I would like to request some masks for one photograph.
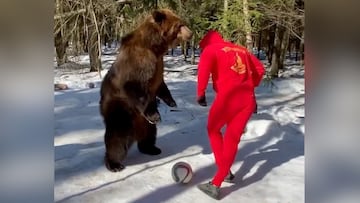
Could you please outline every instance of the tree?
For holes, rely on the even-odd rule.
[[[246,43],[245,43],[248,50],[252,51],[252,46],[253,48],[252,42],[253,44],[252,35],[252,31],[250,22],[249,5],[248,0],[242,0],[243,4],[244,22],[245,33],[246,37]]]
[[[270,70],[272,77],[277,77],[279,71],[283,66],[287,53],[293,51],[300,52],[299,57],[303,60],[304,38],[304,0],[299,0],[174,0],[55,0],[54,31],[54,39],[58,66],[67,61],[66,53],[73,54],[79,54],[85,52],[89,54],[91,71],[101,71],[101,47],[114,41],[119,41],[122,36],[135,28],[142,19],[154,9],[166,7],[174,10],[185,22],[194,33],[191,43],[184,45],[184,58],[188,58],[187,51],[191,49],[191,63],[195,63],[195,51],[200,40],[207,30],[212,29],[218,30],[225,39],[246,46],[251,52],[255,45],[258,51],[262,50],[266,52],[270,65]]]
[[[282,69],[285,58],[286,52],[288,48],[289,42],[290,37],[295,36],[301,40],[299,32],[305,24],[299,23],[304,17],[303,12],[301,12],[301,8],[297,6],[300,1],[290,0],[272,0],[270,1],[265,1],[261,3],[259,9],[264,15],[270,27],[275,28],[275,32],[273,40],[272,45],[270,44],[272,40],[270,40],[268,54],[269,52],[270,71],[271,77],[278,77],[279,69]]]
[[[101,61],[101,40],[100,31],[99,29],[98,20],[96,16],[94,6],[92,0],[89,0],[87,9],[88,21],[87,20],[88,26],[87,25],[88,30],[89,38],[87,46],[88,46],[89,55],[90,61],[90,72],[94,72],[98,71],[101,78],[101,68],[102,70]]]

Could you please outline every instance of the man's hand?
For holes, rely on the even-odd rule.
[[[204,94],[203,96],[198,97],[197,100],[198,104],[202,106],[207,106],[206,98]]]
[[[255,108],[253,113],[256,114],[258,113],[258,108],[257,101],[255,107]]]

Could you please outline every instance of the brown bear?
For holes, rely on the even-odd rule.
[[[122,170],[124,166],[122,162],[126,156],[129,149],[135,140],[137,142],[138,150],[142,153],[152,155],[157,155],[161,153],[161,150],[155,146],[156,138],[156,123],[160,121],[160,115],[157,109],[157,97],[163,100],[168,106],[175,107],[176,104],[163,78],[163,57],[167,52],[169,48],[177,44],[181,41],[187,41],[192,37],[192,33],[180,18],[170,10],[166,9],[160,9],[154,11],[133,31],[122,38],[118,56],[116,60],[104,78],[101,86],[100,95],[100,112],[103,118],[105,126],[105,165],[110,171],[115,172]]]

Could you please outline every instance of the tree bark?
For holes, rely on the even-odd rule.
[[[79,28],[77,32],[78,33],[78,37],[77,46],[78,52],[79,54],[83,54],[85,51],[86,44],[85,43],[85,39],[84,24],[82,24]]]
[[[184,56],[184,61],[188,60],[187,59],[188,50],[187,52],[188,47],[187,46],[187,42],[183,42],[181,43],[182,45],[182,53]]]
[[[305,59],[304,53],[305,49],[304,51],[304,43],[305,33],[303,28],[302,33],[300,44],[300,48],[299,49],[301,59],[300,61],[300,65],[304,65],[304,57]]]
[[[67,58],[66,53],[67,43],[64,39],[64,38],[61,33],[62,32],[60,32],[56,34],[55,38],[55,42],[56,56],[57,66],[63,65],[63,64],[67,62]]]
[[[191,64],[195,64],[195,37],[193,37],[191,41]]]
[[[90,62],[90,72],[95,72],[101,69],[101,61],[99,58],[99,50],[97,44],[97,35],[95,29],[93,25],[89,26],[88,25],[89,38],[88,43],[88,47]]]
[[[261,42],[262,44],[262,32],[260,29],[259,33],[258,46],[258,48],[257,46],[258,52],[257,56],[260,60],[260,51],[262,46]]]
[[[270,76],[274,78],[277,78],[278,76],[280,61],[281,47],[282,29],[277,23],[275,31],[274,45],[272,55],[271,65],[270,70]]]
[[[158,0],[154,0],[154,4],[156,5],[154,5],[155,9],[158,9]]]
[[[279,69],[284,69],[284,62],[286,58],[286,54],[288,45],[289,43],[289,38],[290,32],[287,28],[284,32],[281,42],[280,54],[279,63]]]
[[[69,17],[73,15],[81,14],[86,12],[86,9],[80,9],[76,11],[71,11],[66,13],[60,14],[58,14],[54,15],[54,20],[57,20],[65,17]]]
[[[224,4],[223,17],[224,20],[223,27],[224,30],[227,30],[227,23],[228,25],[227,19],[227,15],[226,17],[228,10],[228,0],[224,0]]]
[[[57,64],[58,66],[62,65],[67,62],[66,50],[67,46],[68,43],[63,34],[64,32],[62,27],[59,32],[55,35],[54,43],[56,52],[56,58]],[[61,15],[63,11],[63,9],[60,1],[58,0],[56,0],[56,13],[57,15]],[[60,24],[62,25],[65,23],[63,22],[61,17],[57,20],[60,20]]]
[[[101,78],[101,71],[102,67],[101,60],[101,43],[100,34],[99,30],[97,26],[97,20],[93,9],[92,2],[91,0],[90,2],[88,12],[90,12],[89,23],[87,27],[88,29],[88,33],[89,37],[88,42],[88,47],[90,62],[90,72],[94,72],[98,71]]]
[[[74,30],[73,39],[74,54],[77,55],[83,54],[84,52],[84,42],[83,44],[84,38],[84,30],[83,32],[84,26],[82,22],[81,21],[78,25],[77,29]]]
[[[249,7],[248,0],[243,0],[243,9],[244,17],[245,23],[244,21],[246,36],[246,46],[249,51],[252,51],[253,46],[253,42],[251,32],[251,27],[249,11]]]
[[[275,34],[274,34],[276,30],[276,25],[275,25],[271,27],[270,27],[267,32],[268,38],[267,36],[268,40],[268,51],[267,53],[268,61],[271,65],[272,59],[272,57],[274,49]]]
[[[228,11],[228,0],[224,0],[224,12]]]
[[[281,51],[279,65],[279,69],[284,69],[284,63],[286,59],[286,53],[288,49],[290,33],[290,28],[286,27],[288,28],[283,28],[284,32],[283,31],[283,35],[281,39]],[[293,0],[291,0],[287,2],[289,7],[292,9],[294,9],[295,3],[295,1]],[[287,17],[286,16],[285,21],[287,21],[290,19]]]

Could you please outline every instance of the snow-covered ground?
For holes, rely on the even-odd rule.
[[[104,126],[99,111],[99,89],[101,81],[98,73],[87,73],[88,69],[56,69],[54,82],[66,83],[70,90],[55,92],[55,134],[54,138],[55,152],[55,180],[54,193],[56,202],[113,203],[146,203],[169,202],[175,203],[196,202],[202,203],[217,202],[198,190],[196,185],[210,180],[216,171],[206,132],[206,123],[209,107],[201,107],[195,102],[196,84],[196,65],[188,65],[181,56],[165,56],[165,80],[178,105],[177,112],[161,102],[159,109],[163,120],[158,126],[158,135],[157,144],[164,152],[158,156],[150,156],[139,153],[134,145],[125,161],[126,169],[117,173],[108,172],[103,163],[104,149]],[[221,192],[222,202],[236,203],[240,202],[253,203],[300,203],[304,201],[304,68],[297,65],[291,65],[281,74],[281,78],[274,80],[275,87],[271,89],[267,86],[261,85],[256,91],[258,102],[258,114],[253,115],[247,126],[247,132],[242,136],[237,157],[232,169],[236,176],[236,184],[223,183]],[[171,176],[171,168],[177,161],[185,161],[192,165],[194,173],[192,181],[185,185],[175,184]],[[104,76],[116,55],[104,55],[102,59],[104,68],[101,75]],[[213,100],[214,94],[209,83],[207,97],[209,104]],[[80,56],[78,62],[84,64],[88,63],[88,57]],[[88,82],[94,83],[96,88],[88,88]]]

